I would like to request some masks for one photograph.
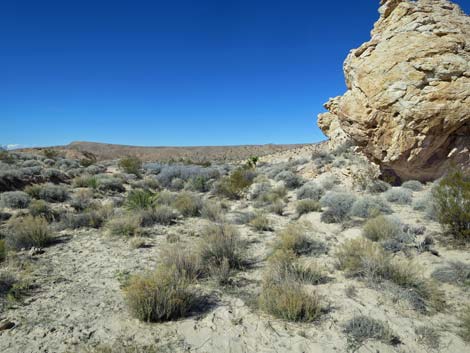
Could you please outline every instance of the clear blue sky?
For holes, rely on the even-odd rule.
[[[81,0],[71,1],[5,0],[0,2],[0,144],[45,145],[65,144],[74,140],[81,140],[140,145],[213,145],[316,142],[324,138],[316,124],[316,115],[323,110],[322,105],[329,97],[341,94],[345,91],[342,64],[348,52],[368,39],[373,24],[378,17],[378,0],[349,0],[327,1],[299,0],[179,0],[129,1]],[[469,0],[459,0],[467,14],[470,10]]]

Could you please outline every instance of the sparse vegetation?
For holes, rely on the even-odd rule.
[[[249,225],[258,231],[268,231],[272,230],[272,228],[271,223],[269,219],[265,214],[261,213],[257,214],[249,223]]]
[[[52,240],[52,235],[47,222],[44,218],[40,217],[27,216],[22,218],[16,218],[9,221],[7,236],[5,240],[8,248],[16,250],[20,250],[24,248],[28,249],[32,247],[43,247],[48,245]]]
[[[367,221],[363,228],[362,233],[367,239],[374,241],[382,241],[391,239],[401,234],[402,232],[402,225],[396,220],[392,218],[384,216],[378,216]]]
[[[278,232],[278,239],[276,248],[294,252],[296,255],[311,254],[322,254],[327,252],[327,247],[324,243],[309,236],[308,226],[301,223],[291,223]]]
[[[187,316],[194,308],[197,302],[197,295],[189,286],[187,279],[181,276],[174,266],[169,268],[162,266],[153,273],[141,275],[136,275],[131,277],[128,284],[124,289],[125,297],[129,308],[133,315],[140,320],[146,322],[159,322],[172,320]]]
[[[381,321],[362,315],[356,315],[344,325],[344,333],[347,334],[351,345],[358,346],[369,339],[381,341],[387,344],[396,344],[400,343],[399,339],[394,334],[387,324]]]
[[[316,201],[320,200],[324,193],[324,189],[316,183],[310,182],[305,184],[297,191],[297,199],[300,200],[307,199],[311,199]]]
[[[142,168],[142,162],[138,157],[134,156],[129,156],[125,158],[122,158],[119,162],[119,166],[125,173],[132,174],[139,176]]]
[[[353,194],[344,192],[336,192],[330,191],[323,196],[320,201],[321,206],[327,207],[327,210],[322,213],[321,220],[326,223],[336,223],[344,221],[348,219],[350,210],[356,199],[356,198]]]
[[[221,222],[223,219],[224,215],[224,211],[220,203],[213,201],[209,200],[205,202],[204,201],[201,211],[201,216],[213,222]]]
[[[137,215],[127,214],[129,215],[119,215],[111,219],[107,222],[106,227],[110,235],[115,236],[121,236],[126,237],[139,236],[141,229],[140,231],[141,218]]]
[[[437,209],[437,217],[439,221],[446,230],[448,232],[454,236],[456,240],[468,242],[470,239],[470,178],[465,176],[461,171],[454,171],[442,179],[434,190],[433,194]]]
[[[299,216],[312,212],[320,212],[321,210],[321,206],[319,202],[311,199],[304,199],[299,201],[298,200],[296,207],[296,211]]]
[[[165,248],[162,252],[162,256],[161,261],[162,265],[166,268],[174,268],[178,274],[178,276],[187,280],[190,282],[193,282],[204,274],[204,269],[202,264],[201,259],[197,253],[189,249],[183,249],[179,246],[173,246]]]
[[[470,306],[467,306],[462,312],[460,316],[459,331],[459,333],[463,340],[467,342],[470,342]]]
[[[390,202],[404,205],[411,204],[412,200],[412,194],[411,190],[404,188],[392,188],[387,191],[384,194],[385,199]]]
[[[432,273],[432,277],[437,280],[441,282],[448,283],[465,287],[470,287],[470,265],[457,261],[451,261],[448,265],[438,268]]]
[[[173,205],[183,216],[188,217],[196,217],[200,215],[203,205],[202,201],[200,197],[194,194],[187,192],[183,192],[178,194],[175,199]]]

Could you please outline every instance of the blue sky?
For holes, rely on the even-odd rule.
[[[345,89],[342,64],[349,51],[369,39],[369,33],[378,16],[378,0],[333,1],[291,0],[213,0],[121,1],[117,0],[41,1],[5,0],[0,3],[0,144],[55,145],[80,140],[139,145],[218,145],[315,142],[324,138],[316,124],[316,115],[324,110],[322,105],[330,97],[342,94]],[[465,11],[470,12],[468,0],[458,0]]]

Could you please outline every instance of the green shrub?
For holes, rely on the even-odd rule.
[[[321,210],[321,206],[319,202],[311,199],[305,199],[298,201],[296,207],[296,212],[297,212],[299,216],[312,212],[320,212]]]
[[[40,247],[47,246],[52,240],[52,236],[47,222],[44,218],[40,217],[27,216],[23,218],[16,218],[9,221],[8,226],[8,232],[5,240],[8,248],[16,250],[19,250],[23,248]]]
[[[189,189],[194,191],[205,192],[209,191],[210,187],[208,181],[209,183],[209,179],[207,177],[203,176],[199,175],[201,176],[196,176],[190,179],[188,183],[188,185]]]
[[[115,236],[120,236],[127,237],[138,236],[141,230],[140,227],[141,221],[140,217],[135,215],[130,214],[128,215],[120,215],[115,217],[111,219],[107,222],[106,227],[110,235]]]
[[[29,214],[35,217],[41,217],[45,218],[48,222],[52,222],[58,218],[59,216],[49,205],[48,203],[43,200],[32,200],[32,201],[29,206]]]
[[[5,192],[1,194],[0,195],[0,206],[16,209],[19,208],[27,208],[31,200],[30,196],[26,193],[21,191],[12,191],[8,192]]]
[[[134,156],[129,156],[120,160],[118,164],[119,166],[125,173],[132,174],[139,176],[142,168],[142,162],[138,157]]]
[[[296,255],[311,254],[323,254],[327,252],[327,246],[322,242],[314,239],[309,236],[309,230],[306,225],[299,223],[290,223],[278,232],[276,248],[294,252]]]
[[[174,266],[169,268],[161,266],[153,273],[149,274],[132,276],[128,284],[124,289],[125,298],[128,306],[133,315],[140,320],[146,322],[160,322],[172,320],[187,316],[194,309],[197,299],[195,292],[190,289],[188,280],[180,275]]]
[[[245,247],[236,228],[230,225],[224,224],[211,224],[205,227],[201,235],[202,237],[202,241],[199,249],[202,262],[204,266],[209,267],[213,266],[220,267],[223,265],[224,261],[228,261],[230,269],[241,269],[245,262],[244,251]]]
[[[98,184],[98,179],[96,176],[90,175],[83,175],[77,177],[73,179],[72,184],[75,188],[88,188],[97,189],[99,185]]]
[[[470,241],[470,178],[459,171],[454,171],[440,181],[438,185],[433,191],[433,196],[436,204],[438,220],[444,228],[458,240],[467,242]]]
[[[230,199],[239,199],[242,193],[252,184],[254,179],[256,175],[253,170],[249,168],[239,167],[232,172],[229,176],[222,178],[215,184],[215,193]]]
[[[126,200],[125,205],[127,209],[135,211],[142,210],[147,210],[151,209],[155,207],[156,199],[155,194],[149,191],[145,190],[138,189],[136,190],[131,190],[128,194]]]
[[[310,293],[305,290],[300,283],[288,281],[284,281],[280,283],[268,279],[264,281],[258,301],[260,308],[266,312],[278,318],[290,321],[295,321],[310,322],[319,318],[322,312],[322,307],[320,299],[316,293]]]
[[[200,197],[194,194],[187,192],[182,192],[176,196],[176,199],[174,200],[173,207],[177,209],[183,216],[188,217],[196,217],[200,215],[203,206],[202,201]]]
[[[362,232],[363,236],[373,241],[382,241],[394,238],[403,233],[401,224],[397,221],[389,217],[383,216],[378,216],[367,221],[364,226]]]

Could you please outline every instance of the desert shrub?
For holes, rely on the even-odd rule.
[[[337,252],[338,263],[341,270],[345,270],[347,275],[359,277],[367,279],[373,283],[381,283],[387,281],[397,286],[401,290],[399,294],[405,297],[415,309],[427,314],[429,308],[439,311],[445,307],[444,295],[437,287],[434,282],[423,278],[421,274],[422,270],[414,264],[404,260],[394,259],[385,253],[383,249],[376,244],[366,239],[360,238],[347,241],[340,246]]]
[[[60,152],[56,150],[49,148],[45,148],[47,149],[42,150],[42,152],[46,158],[51,159],[55,159],[59,157],[60,157]]]
[[[158,205],[162,205],[171,206],[174,202],[176,198],[177,194],[166,190],[164,190],[162,191],[156,195],[156,202]]]
[[[353,194],[344,192],[338,192],[328,191],[320,200],[321,206],[329,208],[324,212],[323,212],[321,220],[326,223],[332,223],[341,222],[347,219],[352,206],[357,198]]]
[[[192,177],[188,182],[188,188],[191,190],[201,192],[208,192],[210,189],[209,179],[207,177],[203,176],[195,176],[197,177]]]
[[[312,160],[317,167],[320,168],[326,165],[331,164],[334,160],[334,156],[329,153],[330,152],[322,151],[317,151],[312,154]]]
[[[220,203],[218,202],[212,201],[208,201],[204,202],[201,211],[201,216],[204,218],[209,220],[213,222],[220,222],[223,220],[224,216],[224,211]]]
[[[285,186],[284,185],[281,185],[274,187],[267,191],[263,192],[258,196],[257,201],[258,202],[262,204],[271,204],[278,201],[282,201],[286,196],[287,194],[287,190]]]
[[[165,166],[160,166],[160,170],[157,176],[159,183],[164,187],[170,187],[174,179],[181,179],[183,183],[195,178],[200,177],[204,178],[206,180],[215,179],[219,178],[220,174],[219,170],[215,168],[211,167],[205,167],[193,165],[163,165]]]
[[[67,175],[61,171],[57,169],[53,168],[46,168],[48,169],[44,169],[41,171],[41,175],[47,180],[54,182],[60,182],[65,180],[68,179]]]
[[[203,275],[204,270],[199,255],[195,252],[188,249],[183,249],[179,246],[171,246],[164,249],[161,253],[161,261],[162,265],[166,268],[174,268],[177,272],[180,277],[192,282]]]
[[[171,182],[171,183],[169,187],[172,191],[179,191],[183,189],[185,185],[185,181],[182,179],[178,178],[174,178]]]
[[[459,333],[463,340],[467,342],[470,342],[470,306],[467,306],[462,312],[460,316],[460,320],[459,327],[460,328]]]
[[[22,218],[16,218],[9,221],[8,226],[8,232],[5,241],[8,248],[16,250],[19,250],[23,248],[40,247],[44,247],[51,243],[52,239],[52,235],[47,222],[44,218],[40,217],[27,216]]]
[[[98,180],[96,176],[90,175],[83,175],[77,177],[73,179],[72,184],[75,188],[88,188],[97,189],[98,187]]]
[[[256,174],[252,169],[240,167],[233,171],[230,175],[223,178],[217,182],[214,186],[214,190],[216,194],[226,197],[230,199],[236,199],[240,198],[241,194],[252,184]]]
[[[298,201],[296,205],[296,212],[297,212],[299,216],[312,212],[320,212],[321,210],[321,206],[319,202],[315,200],[309,199],[304,199],[299,201]]]
[[[31,186],[26,188],[25,191],[32,197],[37,199],[41,199],[48,202],[58,203],[66,201],[70,197],[66,187],[49,183],[48,184],[36,185]]]
[[[7,297],[10,291],[18,280],[16,278],[11,272],[3,270],[0,270],[0,298],[3,298]]]
[[[45,218],[48,222],[52,222],[59,218],[59,214],[50,207],[48,203],[43,200],[32,200],[32,201],[29,206],[29,214],[35,217],[41,217]]]
[[[390,202],[404,205],[413,203],[412,202],[412,191],[408,189],[400,188],[395,187],[390,189],[384,193],[384,196],[386,200]]]
[[[413,209],[416,210],[424,212],[427,218],[433,220],[438,220],[438,212],[437,205],[435,201],[431,192],[427,192],[422,196],[413,201]]]
[[[369,217],[381,214],[388,214],[392,213],[392,211],[388,204],[378,197],[366,196],[362,196],[355,200],[351,208],[350,213],[351,216],[359,217],[364,218],[369,218]]]
[[[284,214],[285,204],[283,201],[279,200],[276,201],[270,205],[269,204],[268,210],[273,213],[281,216]]]
[[[110,235],[115,236],[130,237],[139,235],[141,230],[140,227],[141,222],[141,218],[137,215],[127,214],[129,215],[119,215],[111,219],[106,223],[106,227]]]
[[[260,213],[248,223],[254,229],[258,231],[271,231],[272,229],[271,223],[267,216],[262,213]]]
[[[366,191],[372,193],[381,193],[385,192],[391,188],[390,184],[387,183],[387,182],[380,180],[372,180],[372,181],[368,183],[366,187]]]
[[[135,189],[153,190],[157,190],[160,186],[157,179],[155,177],[151,177],[147,176],[140,180],[137,180],[132,183],[132,187]]]
[[[89,208],[93,208],[95,204],[95,200],[93,199],[94,195],[93,191],[89,189],[80,189],[75,192],[70,201],[70,206],[76,210],[78,211],[82,211]]]
[[[11,191],[9,192],[5,192],[1,194],[0,195],[0,205],[4,207],[13,208],[27,208],[31,201],[31,200],[30,196],[26,193],[21,191]]]
[[[430,275],[435,279],[441,282],[453,284],[463,286],[470,286],[470,265],[458,261],[454,261],[445,266],[441,267],[436,270]]]
[[[299,200],[306,199],[310,199],[318,201],[320,200],[324,193],[324,191],[318,184],[311,182],[304,184],[297,192],[297,199]]]
[[[437,210],[437,218],[443,227],[458,240],[463,241],[470,241],[470,177],[466,176],[460,171],[455,171],[444,177],[434,189],[433,194]]]
[[[383,216],[379,216],[368,220],[365,224],[362,231],[363,236],[370,240],[375,241],[382,241],[394,238],[398,236],[403,232],[402,228],[403,228],[399,221],[394,219],[390,217]]]
[[[124,188],[123,181],[119,178],[115,177],[105,174],[98,174],[97,176],[96,174],[97,182],[97,186],[99,191],[104,192],[110,192],[121,193],[126,191],[125,186]]]
[[[194,194],[187,192],[183,192],[178,194],[175,199],[173,203],[173,207],[177,209],[183,216],[188,217],[196,217],[200,215],[203,205],[202,201],[200,197]]]
[[[265,181],[263,182],[258,182],[254,184],[252,184],[249,190],[247,195],[250,200],[255,200],[260,199],[261,196],[271,191],[272,187],[270,183]]]
[[[309,229],[305,224],[299,223],[290,223],[277,233],[277,239],[278,237],[276,248],[294,252],[296,255],[311,254],[325,254],[328,250],[326,244],[309,236]]]
[[[283,181],[285,186],[289,189],[294,189],[299,187],[302,186],[303,182],[302,178],[296,174],[291,171],[285,170],[276,175],[275,180],[278,181]]]
[[[0,263],[4,261],[5,261],[7,253],[5,242],[5,240],[4,239],[0,239]]]
[[[207,267],[215,266],[217,267],[221,267],[224,261],[228,261],[229,267],[233,269],[239,269],[243,267],[245,262],[244,252],[245,244],[241,241],[240,236],[236,228],[230,225],[224,224],[211,224],[205,227],[201,235],[202,239],[199,251],[203,265]]]
[[[433,350],[435,350],[439,349],[440,345],[440,332],[433,328],[428,326],[420,326],[415,328],[415,335],[416,333],[418,343],[422,344],[429,348]]]
[[[153,163],[147,163],[143,164],[143,168],[146,173],[155,175],[159,174],[164,167],[165,165],[161,163],[155,162],[151,162]]]
[[[248,211],[249,212],[233,211],[225,215],[225,219],[230,223],[239,225],[243,225],[248,224],[256,217],[256,213]]]
[[[421,182],[416,180],[410,180],[405,182],[400,186],[403,188],[408,189],[414,191],[419,191],[423,190],[423,186]]]
[[[92,228],[98,229],[103,225],[106,219],[99,211],[93,210],[88,210],[84,212],[76,214],[74,213],[67,213],[62,220],[64,227],[69,229]]]
[[[319,318],[322,312],[322,305],[319,296],[315,293],[310,293],[305,290],[299,282],[287,281],[277,282],[269,278],[264,281],[258,301],[260,308],[266,312],[278,318],[290,321],[295,321],[310,322]]]
[[[133,211],[140,210],[145,210],[152,209],[155,205],[156,199],[156,195],[150,191],[138,189],[136,190],[131,190],[128,194],[125,203],[126,208]]]
[[[132,174],[139,176],[142,168],[142,162],[138,157],[134,156],[129,156],[120,160],[118,164],[119,166],[125,173]]]
[[[387,344],[397,344],[400,342],[397,336],[396,337],[387,324],[381,321],[362,315],[356,315],[344,325],[343,331],[348,337],[349,343],[355,346],[359,346],[364,342],[370,339],[381,341]]]
[[[128,284],[124,289],[124,293],[127,304],[130,310],[135,317],[142,321],[149,322],[159,322],[172,320],[187,316],[193,309],[197,301],[195,292],[189,288],[189,284],[188,280],[180,275],[174,266],[169,268],[161,266],[154,273],[142,275],[136,275],[131,277]]]
[[[141,221],[141,225],[145,227],[153,226],[155,224],[166,225],[170,225],[176,222],[179,216],[179,215],[174,209],[170,207],[165,205],[160,205],[162,206],[157,206],[153,209],[144,210],[140,212]]]
[[[292,250],[278,249],[268,258],[268,262],[267,275],[273,280],[278,282],[289,281],[296,281],[315,285],[325,283],[328,279],[325,273],[325,271],[316,264],[312,264],[306,265],[300,264],[296,254]]]

